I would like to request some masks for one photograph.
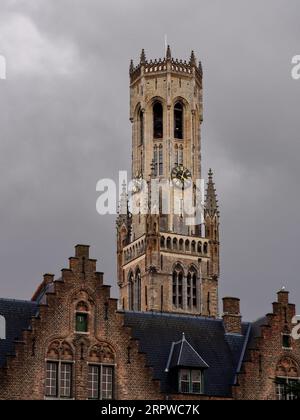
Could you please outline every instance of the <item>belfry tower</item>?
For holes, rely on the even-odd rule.
[[[165,59],[147,61],[144,49],[137,67],[132,61],[130,65],[130,118],[132,125],[132,176],[134,183],[133,200],[138,211],[131,215],[128,205],[128,192],[125,185],[121,196],[120,213],[117,222],[117,247],[118,283],[120,290],[120,307],[126,310],[139,311],[156,311],[200,315],[214,317],[218,316],[219,236],[219,210],[212,172],[210,170],[204,205],[202,222],[195,218],[189,218],[189,224],[182,206],[184,189],[190,189],[190,201],[198,206],[196,198],[198,185],[197,180],[201,180],[201,126],[203,119],[203,110],[202,65],[198,63],[193,51],[188,62],[172,58],[171,50],[168,46]],[[169,211],[164,210],[162,194],[161,189],[156,212],[145,212],[145,194],[142,190],[143,180],[148,184],[147,195],[148,199],[153,195],[152,180],[166,181],[174,187],[165,202]]]

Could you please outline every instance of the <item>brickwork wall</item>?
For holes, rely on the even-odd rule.
[[[91,349],[96,345],[109,348],[113,355],[115,367],[115,399],[162,399],[159,383],[154,381],[151,369],[147,368],[145,356],[138,351],[138,342],[132,340],[130,330],[124,327],[124,314],[117,312],[117,301],[110,298],[110,288],[103,284],[103,275],[96,272],[96,261],[88,259],[88,247],[79,246],[76,251],[76,257],[70,259],[70,269],[62,270],[62,281],[54,282],[54,292],[47,295],[47,304],[40,306],[39,317],[32,320],[32,331],[24,331],[23,340],[16,345],[16,357],[8,358],[6,368],[0,370],[0,399],[44,399],[45,393],[45,372],[47,352],[51,343],[59,342],[62,346],[72,350],[74,363],[73,397],[77,399],[87,399],[87,375],[88,363]],[[89,308],[89,334],[75,334],[75,316],[76,304],[82,301],[86,302]],[[128,361],[128,348],[130,348],[130,365]]]

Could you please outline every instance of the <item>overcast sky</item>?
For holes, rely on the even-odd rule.
[[[164,52],[164,35],[167,33],[174,57],[188,59],[193,48],[204,67],[204,89],[203,162],[205,170],[213,167],[220,201],[222,250],[220,294],[241,297],[244,318],[252,320],[270,311],[277,291],[284,285],[291,291],[291,301],[300,303],[300,272],[299,268],[300,210],[299,186],[300,176],[300,82],[291,78],[291,58],[300,52],[300,0],[188,0],[184,2],[175,0],[0,0],[0,53],[7,58],[7,80],[0,83],[0,296],[21,299],[29,299],[45,271],[60,275],[60,269],[66,267],[77,243],[91,244],[91,257],[97,258],[99,271],[104,271],[106,282],[115,286],[115,221],[113,217],[100,217],[96,212],[96,183],[101,178],[116,178],[119,170],[130,168],[131,138],[129,116],[128,66],[131,58],[137,60],[143,47],[149,58],[160,58]]]

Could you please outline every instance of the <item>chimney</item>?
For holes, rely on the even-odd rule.
[[[82,258],[89,259],[89,251],[90,247],[86,245],[77,245],[75,248],[75,258]]]
[[[32,301],[36,301],[40,294],[45,291],[48,285],[54,282],[54,275],[52,274],[44,274],[43,279],[43,281],[39,286],[35,292],[32,298]]]
[[[289,292],[283,287],[278,293],[278,303],[285,305],[288,305],[289,303]]]
[[[226,334],[237,334],[242,335],[242,318],[240,312],[240,299],[231,297],[223,298],[223,319],[224,327]]]

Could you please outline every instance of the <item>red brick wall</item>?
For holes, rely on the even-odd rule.
[[[70,269],[62,270],[62,282],[54,282],[54,293],[47,294],[47,305],[40,306],[40,314],[38,318],[32,320],[32,331],[24,333],[22,341],[16,345],[16,357],[8,358],[6,368],[0,370],[0,399],[43,399],[45,394],[45,365],[49,344],[54,341],[62,343],[73,351],[74,359],[73,397],[77,399],[87,399],[87,372],[90,349],[95,345],[107,345],[112,351],[115,358],[115,399],[159,399],[163,397],[160,393],[159,383],[152,380],[152,371],[146,367],[146,360],[144,355],[138,352],[138,343],[132,340],[130,331],[123,326],[124,321],[123,314],[117,312],[117,301],[110,298],[110,288],[103,284],[103,275],[96,272],[96,261],[88,259],[88,247],[79,246],[76,250],[76,257],[70,259]],[[75,312],[76,304],[80,301],[87,302],[89,309],[89,335],[75,334]],[[130,354],[131,363],[128,365],[128,347],[131,347]],[[107,319],[105,305],[108,304]]]
[[[288,350],[283,348],[282,337],[282,332],[288,330],[291,332],[293,327],[292,319],[295,315],[295,305],[288,304],[288,292],[280,292],[278,295],[278,302],[273,304],[273,313],[267,316],[266,325],[261,328],[261,336],[254,341],[253,348],[249,353],[247,357],[247,361],[243,364],[242,372],[238,378],[238,385],[234,390],[234,396],[238,399],[261,400],[272,400],[276,399],[276,388],[274,379],[278,376],[300,377],[300,340],[296,341],[291,338],[292,349]]]

